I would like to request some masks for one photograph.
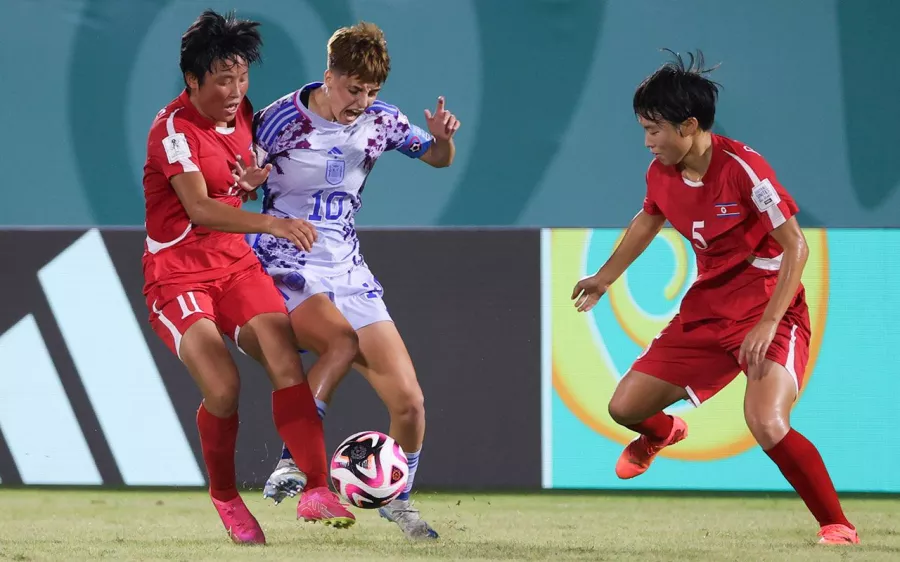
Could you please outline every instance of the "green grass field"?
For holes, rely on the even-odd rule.
[[[860,547],[825,547],[814,545],[816,526],[798,499],[784,498],[682,497],[552,494],[512,495],[418,494],[416,501],[442,536],[436,544],[410,544],[393,524],[380,520],[374,511],[358,512],[358,525],[343,531],[295,521],[294,502],[275,507],[262,501],[257,490],[243,495],[267,533],[268,545],[261,547],[240,547],[230,543],[206,495],[200,492],[160,492],[0,490],[0,560],[329,560],[557,560],[561,559],[665,561],[680,560],[788,560],[792,561],[867,560],[900,560],[900,499],[847,499],[846,509],[860,530],[863,543]]]

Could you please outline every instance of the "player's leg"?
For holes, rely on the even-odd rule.
[[[408,499],[412,487],[425,432],[425,420],[424,397],[418,382],[415,370],[407,349],[393,321],[380,321],[361,328],[359,332],[360,342],[360,353],[354,366],[368,381],[387,408],[390,416],[389,434],[398,442],[405,452],[410,463],[410,471],[407,490],[403,493],[401,499]]]
[[[726,386],[737,375],[737,365],[728,353],[718,348],[713,331],[708,325],[686,330],[677,316],[650,344],[619,383],[609,403],[609,413],[613,420],[640,435],[626,447],[616,464],[616,473],[620,478],[627,479],[643,474],[662,450],[685,439],[688,433],[687,425],[681,418],[665,414],[662,410],[676,402],[687,399],[697,406]]]
[[[435,539],[439,536],[423,518],[409,499],[419,462],[425,431],[425,419],[424,398],[408,351],[394,323],[385,319],[359,328],[358,332],[360,344],[360,354],[354,366],[369,382],[389,411],[391,423],[389,433],[405,451],[409,465],[409,478],[406,488],[398,498],[379,510],[382,516],[398,524],[409,539]]]
[[[318,403],[322,409],[323,418],[335,390],[348,372],[359,351],[359,342],[357,333],[331,300],[326,293],[318,293],[305,300],[290,312],[290,319],[293,332],[301,348],[313,351],[317,356],[317,360],[309,370],[308,379]]]
[[[217,298],[223,329],[232,334],[238,346],[243,350],[252,349],[269,376],[273,386],[273,417],[277,431],[294,455],[295,461],[308,479],[303,497],[312,507],[308,519],[339,527],[352,525],[356,518],[340,503],[338,497],[328,488],[326,459],[322,425],[310,387],[303,375],[303,369],[282,297],[271,279],[258,265],[237,276],[222,288]]]
[[[744,405],[745,418],[753,436],[796,491],[820,525],[820,542],[827,544],[851,544],[859,541],[856,531],[843,512],[833,483],[817,448],[801,434],[791,427],[790,413],[804,375],[809,346],[808,317],[803,309],[800,314],[788,314],[779,326],[774,339],[767,352],[765,362],[749,369]]]
[[[408,500],[417,470],[425,432],[425,417],[423,393],[418,382],[414,366],[404,342],[388,311],[383,298],[384,290],[366,264],[351,270],[346,283],[336,287],[336,301],[342,313],[357,332],[360,343],[360,352],[354,365],[368,381],[387,407],[390,417],[389,434],[400,444],[408,458],[410,469],[407,487],[400,497],[401,502]]]
[[[658,453],[668,446],[676,444],[687,437],[687,424],[680,418],[666,414],[662,411],[672,404],[688,397],[685,388],[668,382],[655,376],[633,369],[625,375],[617,386],[608,406],[610,415],[615,422],[639,434],[624,450],[617,461],[615,469],[618,478],[629,479],[644,473],[648,469]]]
[[[306,376],[312,390],[320,419],[324,417],[334,391],[349,369],[358,351],[358,339],[355,331],[330,299],[328,293],[314,292],[327,289],[316,283],[303,283],[302,291],[297,291],[283,285],[279,288],[289,297],[287,305],[290,310],[290,321],[297,344],[303,349],[314,352],[318,358]],[[264,497],[271,498],[278,504],[287,496],[295,496],[303,489],[303,482],[297,478],[298,470],[289,448],[284,445],[280,461],[267,481],[264,490]],[[261,354],[250,341],[242,349],[249,355],[257,357]]]
[[[196,415],[202,453],[208,476],[210,496],[230,537],[237,543],[265,543],[265,537],[258,523],[249,511],[237,491],[234,459],[238,425],[238,402],[240,383],[237,369],[226,347],[215,321],[213,301],[206,292],[198,290],[186,290],[167,302],[157,299],[151,300],[151,323],[155,331],[175,354],[182,360],[201,392],[203,399]]]
[[[638,371],[633,368],[620,380],[608,405],[609,414],[616,423],[654,440],[664,440],[671,431],[673,423],[672,417],[663,413],[664,409],[681,400],[689,398],[687,391],[682,387],[652,375]]]
[[[326,293],[318,293],[311,296],[296,306],[290,313],[290,320],[296,340],[301,348],[314,352],[317,356],[317,360],[309,371],[308,380],[312,389],[320,418],[324,418],[332,396],[337,386],[349,370],[358,349],[358,339],[356,333]],[[282,452],[282,457],[266,484],[264,495],[280,503],[285,494],[292,495],[292,480],[295,466],[289,448],[285,446]]]

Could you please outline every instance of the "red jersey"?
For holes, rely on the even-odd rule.
[[[191,102],[187,90],[157,114],[149,133],[143,182],[145,199],[145,225],[147,233],[143,263],[145,282],[144,293],[153,285],[199,281],[212,281],[248,267],[257,261],[243,234],[221,232],[193,225],[170,182],[170,178],[181,173],[201,172],[205,180],[209,197],[234,207],[240,207],[242,202],[231,171],[236,155],[240,154],[245,162],[251,162],[252,135],[251,130],[253,110],[248,98],[243,100],[232,128],[222,128],[200,114]]]
[[[683,299],[680,315],[683,322],[717,318],[740,320],[762,312],[773,292],[783,250],[769,233],[797,213],[797,205],[776,178],[774,172],[761,155],[742,143],[713,134],[711,163],[700,183],[685,179],[675,166],[664,166],[654,159],[647,172],[647,193],[642,208],[650,215],[664,215],[670,224],[691,242],[697,259],[698,277]]]

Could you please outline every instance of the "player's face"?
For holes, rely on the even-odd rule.
[[[380,84],[362,82],[358,77],[328,70],[326,74],[326,83],[330,108],[337,122],[346,125],[353,123],[376,99],[381,88]]]
[[[652,121],[639,116],[638,120],[644,130],[645,145],[654,155],[659,162],[664,165],[676,165],[681,162],[690,149],[691,145],[691,137],[683,136],[675,126],[664,120]]]
[[[239,58],[234,62],[217,60],[213,65],[212,71],[206,73],[204,83],[196,88],[196,102],[201,112],[218,123],[228,123],[233,121],[249,87],[249,67],[243,59]]]

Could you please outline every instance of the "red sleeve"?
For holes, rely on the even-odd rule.
[[[177,119],[175,113],[170,113],[167,118],[162,118],[155,123],[151,131],[148,143],[148,161],[165,175],[167,179],[179,174],[189,172],[199,172],[198,157],[198,141],[192,126],[184,120]]]
[[[757,215],[768,233],[783,224],[798,212],[798,208],[794,200],[777,179],[773,170],[763,157],[748,147],[744,147],[744,153],[733,156],[738,164],[734,175],[744,208]]]
[[[650,215],[660,215],[663,213],[656,203],[653,197],[653,187],[654,183],[652,177],[653,162],[649,166],[645,176],[646,182],[646,192],[643,204],[643,211]]]

